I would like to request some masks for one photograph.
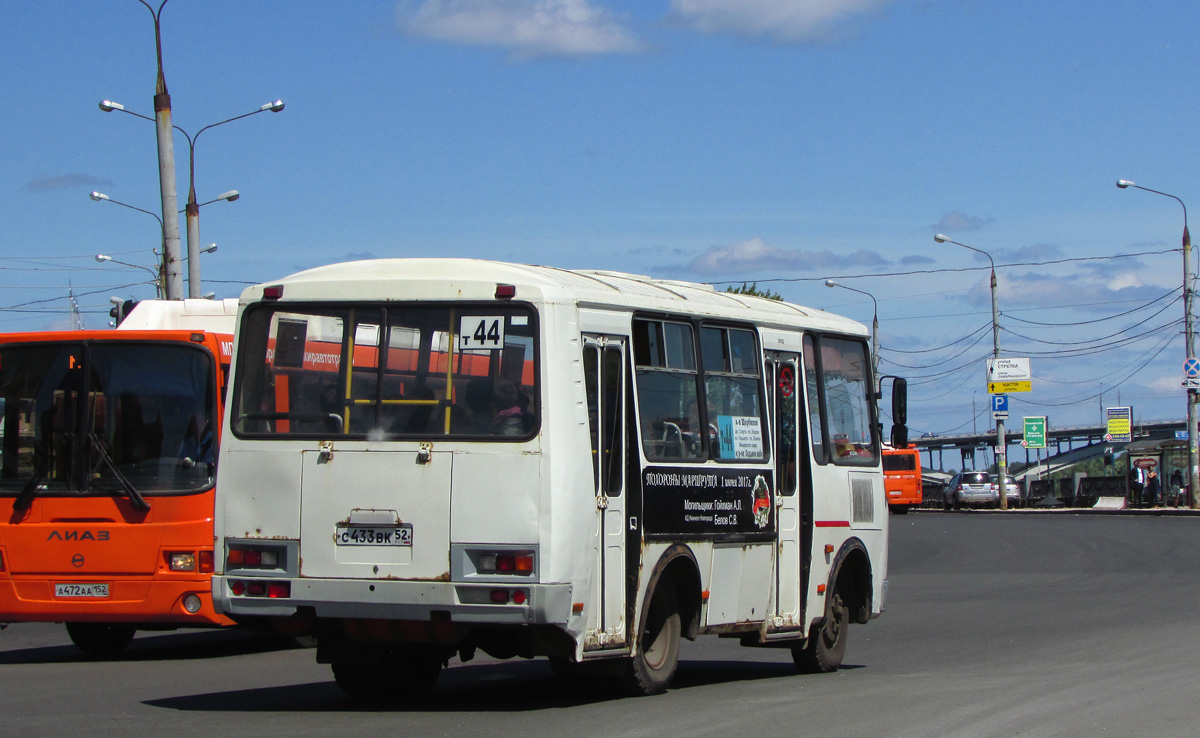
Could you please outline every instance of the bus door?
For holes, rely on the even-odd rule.
[[[766,374],[775,444],[775,476],[778,488],[776,496],[778,531],[773,631],[795,630],[802,627],[801,608],[802,577],[801,572],[802,524],[800,483],[804,470],[800,462],[800,418],[803,411],[798,354],[767,351]]]
[[[583,340],[585,379],[588,407],[596,517],[594,583],[592,593],[597,606],[590,608],[585,648],[590,650],[618,647],[625,643],[626,588],[625,584],[626,566],[625,422],[627,407],[625,396],[626,338],[613,336],[584,335]]]

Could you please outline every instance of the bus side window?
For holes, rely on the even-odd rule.
[[[704,445],[699,439],[700,430],[695,343],[691,325],[655,320],[635,320],[633,324],[637,391],[640,419],[640,432],[644,452],[650,460],[675,459],[703,459]]]
[[[817,374],[815,341],[812,335],[805,335],[803,342],[803,357],[805,386],[807,401],[813,458],[818,463],[826,463],[827,459],[825,449],[824,436],[818,377]]]

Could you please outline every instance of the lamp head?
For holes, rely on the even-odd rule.
[[[222,200],[232,202],[240,198],[240,193],[236,190],[232,190],[221,194],[215,199]]]
[[[97,262],[102,262],[111,261],[111,256],[106,255],[102,254],[98,254],[94,257]]]
[[[264,111],[268,110],[272,112],[279,112],[283,110],[286,104],[281,100],[277,100],[273,102],[265,104],[260,107],[260,110]]]
[[[212,253],[218,250],[217,244],[211,243],[206,247],[200,250],[200,253]]]
[[[1127,180],[1121,179],[1116,182],[1116,184],[1119,188],[1123,189],[1127,188],[1131,186],[1135,186],[1134,182]]]
[[[119,103],[108,100],[102,100],[99,104],[99,108],[104,112],[111,112],[114,110],[119,110],[124,111],[125,109],[123,105]]]
[[[951,239],[942,234],[936,234],[934,237],[935,242],[941,243],[945,243],[947,241]]]
[[[97,191],[92,191],[89,196],[93,201],[109,200],[110,198],[106,195]]]
[[[832,279],[827,279],[824,283],[826,287],[830,287],[831,288],[839,286],[838,282]]]

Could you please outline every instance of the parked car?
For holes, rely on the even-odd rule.
[[[965,471],[955,475],[946,486],[944,496],[944,509],[958,509],[965,506],[997,506],[999,500],[997,486],[992,484],[991,476],[988,472],[974,471]]]
[[[1022,493],[1022,489],[1013,476],[1007,475],[1006,503],[1008,508],[1016,508],[1023,507],[1025,503]],[[996,500],[999,501],[999,484],[997,479],[991,483],[996,493]]]

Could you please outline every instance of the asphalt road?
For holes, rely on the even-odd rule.
[[[312,650],[292,649],[238,632],[140,634],[121,661],[91,662],[76,653],[60,625],[17,623],[0,633],[0,733],[13,736],[96,735],[119,732],[180,736],[348,735],[473,736],[722,736],[1192,736],[1200,734],[1200,636],[1200,518],[919,512],[893,518],[889,611],[866,626],[853,626],[845,668],[832,675],[797,676],[786,651],[743,649],[734,642],[708,637],[686,644],[674,687],[659,698],[624,699],[553,677],[544,661],[472,662],[445,670],[432,697],[416,707],[363,707],[344,698],[325,667],[314,663]]]

